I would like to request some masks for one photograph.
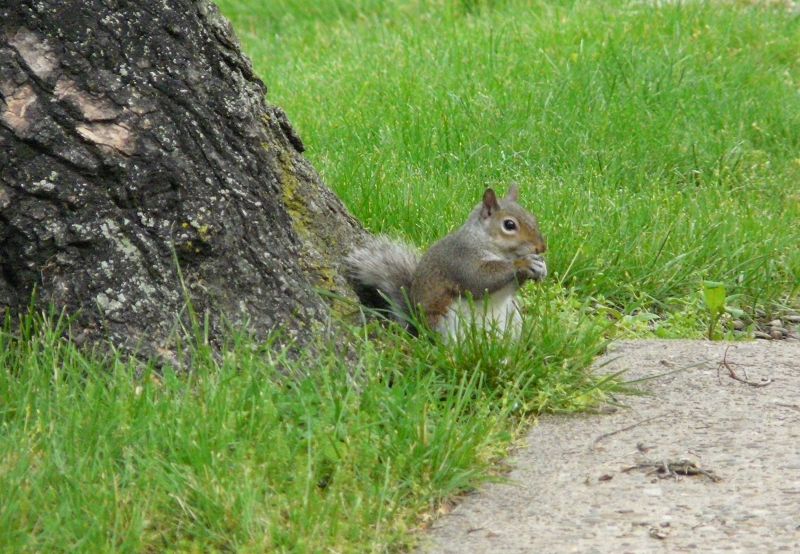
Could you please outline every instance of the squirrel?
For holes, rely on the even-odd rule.
[[[475,322],[492,325],[502,332],[509,330],[518,336],[521,328],[521,316],[515,297],[517,290],[528,280],[540,281],[547,276],[547,267],[543,256],[546,245],[535,216],[518,204],[518,186],[512,185],[505,197],[499,200],[492,188],[486,188],[481,203],[474,208],[465,224],[436,243],[422,256],[412,247],[384,236],[371,237],[366,243],[352,251],[344,260],[344,272],[363,304],[385,313],[414,332],[415,315],[419,313],[423,322],[447,339],[458,339],[463,326]]]

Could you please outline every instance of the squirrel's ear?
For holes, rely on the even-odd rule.
[[[491,216],[494,212],[500,209],[499,203],[497,199],[496,195],[493,189],[487,188],[484,193],[483,198],[483,203],[481,212],[481,216],[484,218]]]
[[[509,200],[514,202],[518,202],[519,190],[518,183],[512,183],[505,196],[504,199]]]

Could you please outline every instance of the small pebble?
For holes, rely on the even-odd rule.
[[[792,323],[800,323],[800,314],[796,315],[792,314],[794,315],[788,315],[784,317],[785,320]]]
[[[769,325],[772,327],[777,327],[779,328],[783,326],[783,324],[781,320],[779,319],[775,319],[771,321],[770,320]]]
[[[742,331],[741,330],[745,329],[746,325],[742,320],[733,320],[733,329]]]
[[[762,339],[771,340],[772,338],[770,334],[760,331],[755,331],[754,334],[755,338],[760,339]]]
[[[663,529],[659,529],[655,527],[650,527],[649,532],[650,537],[662,540],[668,537],[668,532]]]
[[[773,329],[770,333],[771,338],[774,340],[779,340],[783,338],[784,338],[784,336],[785,330],[781,329]]]

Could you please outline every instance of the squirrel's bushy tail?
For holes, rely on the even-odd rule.
[[[408,297],[414,273],[419,262],[420,253],[414,247],[380,235],[371,237],[361,246],[353,250],[344,260],[345,275],[351,283],[361,302],[366,306],[383,312],[399,322],[408,325],[409,321]]]

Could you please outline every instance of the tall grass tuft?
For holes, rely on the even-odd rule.
[[[373,326],[339,333],[336,344],[321,341],[316,347],[289,358],[271,342],[257,343],[244,332],[233,332],[220,353],[211,356],[200,332],[182,344],[193,369],[149,366],[113,353],[84,352],[68,339],[68,318],[31,312],[16,325],[8,319],[0,338],[0,550],[20,552],[63,551],[264,551],[383,550],[410,543],[410,535],[442,501],[492,477],[492,463],[505,453],[519,425],[540,411],[573,411],[601,401],[618,385],[592,376],[587,368],[591,355],[603,347],[601,324],[553,293],[536,308],[528,324],[543,332],[526,332],[525,345],[476,339],[454,349],[434,339],[414,339],[400,328]],[[351,357],[341,356],[343,342],[350,345]]]

